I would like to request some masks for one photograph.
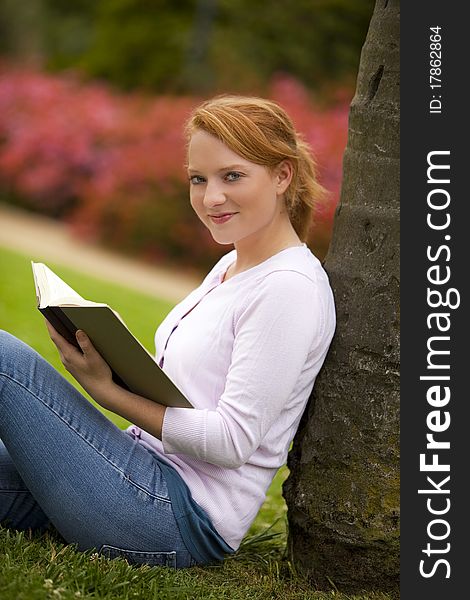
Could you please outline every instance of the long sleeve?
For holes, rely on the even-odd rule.
[[[162,362],[164,370],[192,403],[194,409],[166,408],[161,440],[133,425],[128,431],[136,441],[164,459],[177,470],[187,484],[195,501],[206,511],[217,530],[231,547],[236,549],[250,526],[265,498],[266,492],[278,468],[285,463],[289,448],[333,336],[336,322],[334,300],[327,274],[307,246],[303,244],[283,250],[259,264],[224,281],[223,274],[236,258],[236,251],[232,250],[221,258],[199,287],[173,309],[159,326],[155,336],[156,358]]]
[[[215,410],[197,409],[167,408],[161,434],[165,454],[185,454],[222,467],[235,469],[246,463],[259,446],[266,434],[285,409],[309,357],[323,353],[330,340],[325,335],[325,298],[315,281],[298,271],[283,271],[269,272],[249,295],[235,319],[233,349],[224,389]],[[312,371],[311,384],[317,373]]]

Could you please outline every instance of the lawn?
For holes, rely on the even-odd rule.
[[[71,599],[83,598],[124,600],[133,598],[152,599],[278,599],[347,600],[389,600],[387,595],[346,596],[334,590],[327,593],[315,592],[296,572],[285,556],[286,522],[286,507],[280,490],[288,472],[285,466],[277,474],[268,492],[266,500],[238,552],[219,566],[176,571],[161,567],[131,567],[122,559],[111,561],[91,553],[77,553],[73,546],[63,544],[57,535],[33,536],[0,528],[0,600]],[[0,328],[7,330],[32,346],[74,383],[60,362],[55,347],[50,340],[41,315],[36,309],[35,296],[30,264],[30,258],[0,248]],[[154,331],[171,307],[170,303],[48,263],[51,268],[87,299],[107,303],[117,310],[140,341],[152,352]],[[128,423],[110,412],[106,414],[121,428]]]

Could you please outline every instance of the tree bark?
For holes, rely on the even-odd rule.
[[[356,92],[350,107],[348,143],[344,156],[341,198],[335,217],[332,241],[324,264],[334,292],[337,311],[337,329],[325,363],[316,381],[312,395],[289,456],[290,475],[284,486],[289,525],[288,552],[295,567],[310,578],[319,589],[335,586],[345,591],[376,590],[397,590],[399,577],[399,0],[377,0],[361,56]]]

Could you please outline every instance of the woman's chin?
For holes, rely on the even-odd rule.
[[[212,236],[215,242],[222,245],[232,245],[234,244],[234,240],[222,239],[215,236]]]
[[[215,232],[211,230],[211,234],[214,241],[219,244],[224,245],[233,245],[235,240],[234,241],[233,236],[224,235],[220,232]]]

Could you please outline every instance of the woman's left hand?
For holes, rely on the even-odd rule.
[[[78,330],[76,334],[76,338],[82,352],[60,335],[50,323],[46,319],[46,325],[50,336],[53,342],[57,347],[61,361],[66,369],[97,402],[110,386],[114,385],[112,378],[112,372],[109,366],[94,347],[88,336],[82,330]]]

